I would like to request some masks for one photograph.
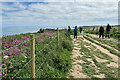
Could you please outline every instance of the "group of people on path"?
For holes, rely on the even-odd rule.
[[[77,38],[78,29],[77,26],[75,26],[74,31],[74,38],[78,39]],[[82,27],[79,27],[79,31],[81,35],[82,32]],[[68,26],[68,31],[70,35],[70,28],[71,30],[70,26]]]
[[[108,24],[106,27],[106,33],[105,38],[108,38],[106,37],[110,38],[110,34],[111,26]],[[101,34],[103,39],[104,39],[104,27],[102,25],[99,30],[99,38],[101,38]]]
[[[104,40],[104,28],[102,25],[99,29],[99,38],[101,38],[101,35]],[[110,37],[110,32],[111,26],[108,24],[106,28],[106,36],[105,37],[111,38]],[[75,26],[74,31],[74,40],[76,38],[77,40],[77,36],[78,30],[77,26]],[[79,31],[81,35],[82,32],[82,27],[79,27]],[[70,26],[68,26],[68,31],[70,35],[70,30],[71,30]]]

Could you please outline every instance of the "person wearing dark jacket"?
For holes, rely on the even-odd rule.
[[[102,25],[99,30],[99,38],[101,38],[101,34],[103,39],[104,37],[104,29]]]
[[[68,26],[68,31],[70,35],[70,26]]]
[[[80,34],[82,33],[82,27],[79,28]]]
[[[77,26],[75,26],[74,33],[74,38],[78,39],[77,38],[77,30],[78,32]]]
[[[110,38],[110,32],[111,26],[108,24],[106,28],[106,36],[105,37],[109,36],[107,37]]]

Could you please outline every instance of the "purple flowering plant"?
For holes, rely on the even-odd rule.
[[[30,44],[31,46],[29,39],[30,41],[30,39],[29,35],[23,36],[19,35],[21,36],[16,36],[12,35],[14,36],[8,36],[2,37],[2,50],[4,50],[4,52],[2,52],[2,70],[3,70],[1,74],[2,74],[3,77],[12,77],[16,72],[17,74],[17,70],[18,72],[20,68],[21,69],[25,63],[31,59],[30,56]],[[36,38],[35,40],[36,44],[39,44],[39,48],[43,49],[42,48],[44,45],[45,44],[51,41],[54,37],[56,34],[56,32],[52,33],[47,33],[49,32],[45,33],[36,34]]]

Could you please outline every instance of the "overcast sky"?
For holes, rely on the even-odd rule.
[[[110,24],[118,24],[118,0],[101,0],[103,1],[98,0],[4,0],[0,6],[0,8],[3,8],[0,11],[0,16],[2,16],[2,25],[3,27],[12,26],[17,26],[15,27],[22,26],[59,26],[57,27],[62,26],[72,25],[70,26],[79,25],[105,25],[109,23]],[[27,1],[29,1],[28,3]],[[11,2],[12,1],[14,2]]]

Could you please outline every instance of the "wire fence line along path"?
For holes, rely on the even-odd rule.
[[[31,43],[31,52],[30,50],[31,55],[31,59],[25,64],[24,65],[20,70],[19,68],[19,71],[14,75],[13,76],[11,79],[14,79],[17,75],[18,74],[31,62],[31,78],[35,78],[35,56],[39,55],[37,54],[35,54],[35,39],[40,38],[37,36],[36,38],[34,34],[31,34],[30,37],[30,39],[26,41],[22,42],[24,43],[28,41],[32,42]],[[59,30],[57,27],[57,36],[55,37],[54,38],[53,40],[46,44],[45,43],[45,47],[41,49],[40,51],[39,49],[39,54],[42,50],[46,49],[44,48],[49,46],[48,45],[54,41],[54,39],[57,39],[59,42]],[[16,47],[22,44],[23,43],[21,43],[17,45],[9,48],[5,50],[1,51],[2,54],[3,52]],[[47,58],[43,61],[46,62],[44,61],[48,58],[46,57]],[[48,56],[50,55],[49,53]],[[42,64],[44,64],[43,62]],[[37,69],[37,71],[38,71],[38,70]]]
[[[37,56],[38,54],[35,55],[35,40],[34,40],[35,39],[34,36],[32,35],[33,38],[31,40],[32,45],[31,45],[31,59],[12,77],[13,80],[15,78],[15,76],[17,76],[18,73],[23,69],[25,68],[25,66],[27,66],[27,64],[29,64],[31,62],[31,66],[33,67],[31,68],[31,76],[32,78],[35,78],[35,56]],[[44,48],[48,47],[49,44],[52,43],[55,40],[51,41],[48,44],[46,44],[46,46],[44,47],[42,50],[39,50],[40,53],[41,51],[44,50]],[[56,37],[55,38],[56,39]],[[33,40],[32,40],[33,39]]]

